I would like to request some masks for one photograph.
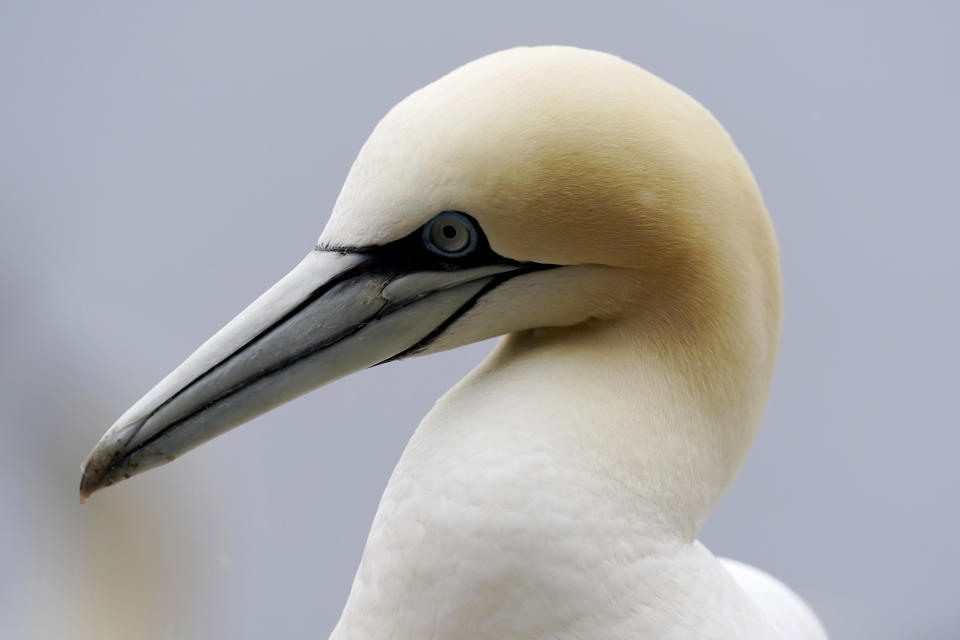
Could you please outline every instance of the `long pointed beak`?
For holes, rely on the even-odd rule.
[[[424,271],[400,274],[387,268],[378,268],[375,255],[314,250],[288,274],[224,327],[129,409],[106,432],[85,462],[80,487],[81,502],[99,489],[169,461],[208,440],[306,392],[355,371],[413,351],[448,324],[492,286],[512,272],[523,271],[517,265],[501,264],[448,271]]]

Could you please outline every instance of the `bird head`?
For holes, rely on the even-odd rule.
[[[236,317],[120,417],[100,441],[85,464],[80,489],[82,500],[98,489],[165,462],[282,403],[354,371],[391,360],[441,350],[512,332],[642,316],[648,332],[690,332],[684,343],[719,316],[750,314],[769,344],[779,331],[779,277],[775,243],[759,192],[744,161],[721,126],[692,98],[646,71],[608,54],[563,47],[509,49],[469,63],[404,99],[380,121],[355,160],[318,244],[293,270]],[[742,347],[734,335],[730,349]]]

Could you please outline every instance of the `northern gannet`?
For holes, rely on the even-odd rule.
[[[613,55],[565,46],[509,49],[471,62],[402,100],[378,124],[352,166],[318,245],[291,271],[124,413],[102,438],[84,465],[80,498],[173,458],[281,403],[361,368],[507,334],[492,354],[440,399],[415,431],[384,492],[345,608],[331,638],[341,639],[818,639],[827,637],[813,613],[789,589],[758,569],[714,557],[695,537],[743,462],[761,419],[776,360],[781,324],[781,286],[777,240],[749,167],[721,125],[694,99],[655,76]]]

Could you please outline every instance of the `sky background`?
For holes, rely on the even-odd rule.
[[[942,639],[960,637],[958,514],[960,423],[957,416],[960,304],[958,281],[959,5],[947,2],[747,3],[627,2],[335,3],[307,2],[61,2],[0,0],[0,622],[2,638],[326,638],[344,603],[378,499],[404,444],[433,401],[493,347],[490,342],[361,372],[276,410],[163,468],[77,503],[78,466],[113,419],[197,346],[302,258],[318,237],[353,158],[377,120],[403,96],[477,56],[520,44],[568,44],[610,51],[649,69],[698,98],[726,125],[757,176],[781,241],[785,288],[785,321],[781,356],[763,428],[741,475],[702,533],[712,551],[753,563],[786,581],[812,604],[835,639]]]

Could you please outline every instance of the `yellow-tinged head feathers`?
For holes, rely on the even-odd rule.
[[[404,99],[378,124],[352,167],[321,242],[332,245],[358,246],[384,243],[409,233],[441,210],[467,211],[481,223],[495,251],[511,258],[557,264],[602,264],[625,267],[664,265],[679,251],[701,249],[702,234],[721,234],[733,217],[763,217],[762,200],[744,161],[718,122],[691,97],[642,69],[610,54],[565,47],[540,47],[505,50],[467,64]]]

